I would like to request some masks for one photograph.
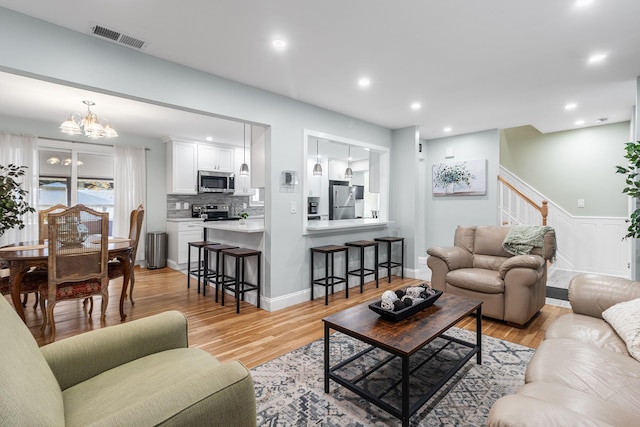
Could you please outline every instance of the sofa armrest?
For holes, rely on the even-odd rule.
[[[187,319],[182,313],[175,311],[169,311],[142,319],[89,332],[55,342],[42,347],[41,351],[59,383],[62,390],[84,381],[110,369],[151,354],[171,349],[188,347],[187,328]]]
[[[427,252],[430,256],[436,257],[444,261],[450,271],[462,268],[471,268],[473,264],[472,254],[463,248],[455,246],[449,247],[433,247],[428,249]]]
[[[506,259],[501,265],[499,269],[500,274],[502,279],[504,279],[509,270],[517,268],[528,268],[537,270],[544,266],[545,260],[541,256],[537,255],[519,255]]]
[[[581,274],[576,276],[570,281],[568,294],[573,312],[598,318],[602,318],[602,312],[614,305],[618,303],[640,298],[640,282],[633,281],[623,278],[618,277],[594,274]]]

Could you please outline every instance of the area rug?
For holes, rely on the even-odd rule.
[[[254,382],[257,402],[257,425],[262,426],[321,426],[325,427],[362,426],[399,426],[401,421],[331,380],[329,393],[324,393],[324,375],[323,366],[324,340],[320,339],[251,370]],[[484,426],[490,409],[494,402],[501,397],[516,392],[524,383],[524,371],[535,350],[483,335],[482,364],[477,365],[475,356],[437,393],[412,416],[410,422],[411,426]],[[368,347],[366,344],[337,332],[331,336],[331,364],[349,357]],[[441,351],[430,366],[421,368],[417,373],[417,380],[411,383],[411,394],[419,393],[423,384],[429,383],[437,374],[438,369],[445,367],[447,358],[462,350],[461,346]],[[396,359],[384,367],[380,375],[374,375],[365,386],[375,391],[389,386],[388,379],[399,374],[399,364]],[[385,358],[389,354],[379,350],[373,350],[355,366],[349,365],[345,369],[362,370],[362,366]],[[448,330],[448,336],[475,343],[475,333],[457,328]],[[390,389],[388,399],[392,400],[397,397],[397,389]],[[425,352],[434,352],[433,348],[424,348]]]

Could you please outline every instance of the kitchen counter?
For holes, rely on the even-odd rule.
[[[363,219],[326,220],[318,220],[308,221],[306,229],[307,231],[318,232],[328,232],[337,230],[348,229],[366,228],[385,227],[394,222],[380,219],[365,218]]]
[[[190,224],[189,227],[196,228],[203,228],[206,230],[215,230],[236,232],[243,233],[264,233],[264,219],[247,219],[245,223],[241,225],[238,220],[222,221],[212,221]]]

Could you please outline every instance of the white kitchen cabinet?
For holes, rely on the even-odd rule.
[[[234,149],[229,147],[224,147],[202,143],[198,143],[197,162],[197,169],[200,170],[227,172],[234,172]]]
[[[203,241],[203,228],[198,228],[190,227],[191,224],[201,223],[203,220],[195,220],[193,221],[167,221],[168,253],[167,265],[172,268],[178,270],[186,269],[188,257],[188,242],[193,241]],[[197,263],[197,249],[192,249],[191,260],[192,263]]]
[[[342,181],[347,180],[344,175],[348,165],[346,161],[344,163],[343,161],[331,160],[329,163],[328,172],[329,180],[340,180]]]
[[[256,189],[265,187],[266,175],[265,155],[266,135],[267,130],[265,128],[258,126],[252,126],[251,137],[251,146],[246,148],[251,152],[250,174],[251,178],[251,183],[250,187]]]
[[[252,168],[253,166],[250,160],[251,151],[247,148],[246,153],[243,148],[237,148],[234,153],[235,159],[235,165],[233,169],[235,176],[235,188],[234,195],[240,195],[253,196],[254,191],[251,187],[251,180]],[[249,167],[249,175],[243,176],[239,175],[240,167],[245,160]]]
[[[197,194],[197,188],[196,184],[197,178],[197,152],[198,148],[197,143],[184,141],[172,140],[166,141],[167,159],[167,194]]]

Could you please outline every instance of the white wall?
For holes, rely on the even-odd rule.
[[[279,193],[278,183],[281,170],[303,171],[303,129],[307,128],[387,147],[391,146],[391,130],[287,98],[145,55],[141,53],[40,21],[0,7],[0,70],[70,85],[152,102],[178,106],[269,125],[266,148],[265,225],[265,298],[272,299],[294,293],[304,294],[309,289],[308,248],[318,242],[343,242],[346,236],[325,236],[321,238],[303,238],[302,233],[303,197],[302,193]],[[149,183],[165,181],[157,177],[165,172],[159,155],[153,160],[153,171],[148,178]],[[157,213],[149,212],[148,230],[156,228]],[[365,237],[372,238],[372,234],[354,233],[346,237],[355,240]],[[60,59],[59,53],[60,45],[74,55]],[[296,202],[300,208],[295,215],[289,213],[290,202]],[[49,134],[40,136],[58,137],[57,126]]]
[[[459,225],[495,225],[497,221],[497,209],[498,205],[497,184],[500,156],[500,140],[499,131],[495,129],[486,131],[426,141],[426,159],[427,167],[425,173],[426,177],[425,200],[426,224],[425,236],[426,248],[434,246],[451,246],[453,242],[455,228]],[[436,197],[432,196],[432,168],[434,164],[449,160],[458,161],[487,159],[487,193],[483,196],[456,196]],[[453,148],[456,156],[452,159],[445,159],[445,153],[448,148]]]

